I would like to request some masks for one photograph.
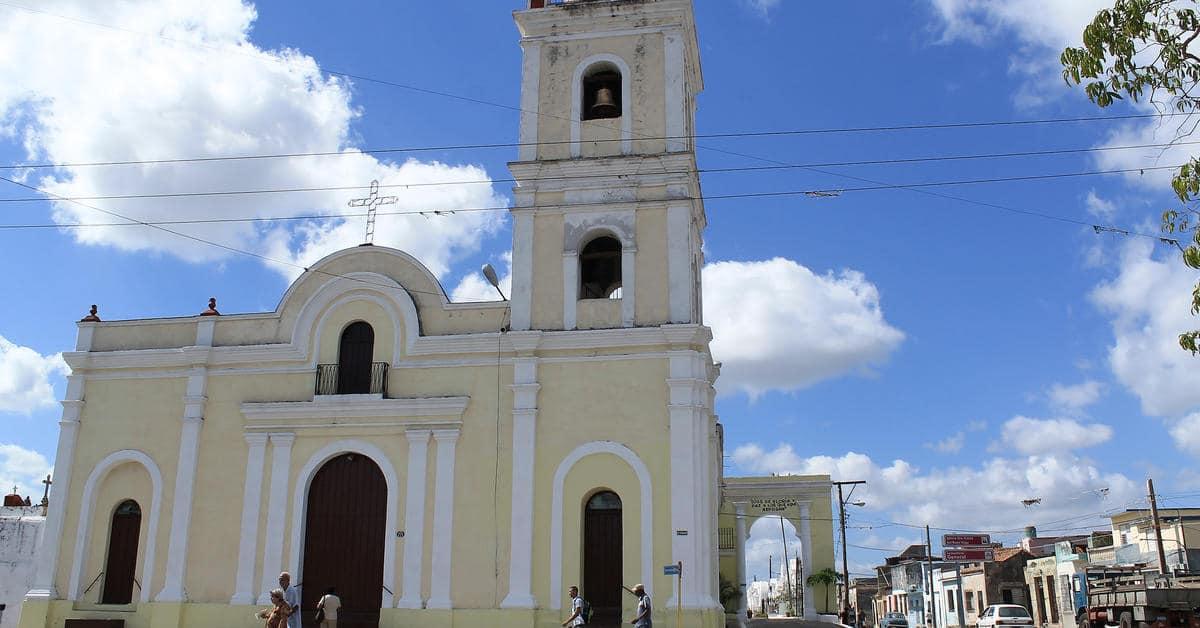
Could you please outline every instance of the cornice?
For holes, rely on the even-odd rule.
[[[470,397],[448,397],[384,399],[374,398],[364,399],[353,396],[334,396],[307,402],[250,402],[241,404],[241,410],[249,427],[269,423],[274,426],[284,422],[322,422],[309,427],[325,427],[345,422],[349,420],[360,422],[378,420],[403,423],[410,419],[439,418],[460,421],[470,401]]]

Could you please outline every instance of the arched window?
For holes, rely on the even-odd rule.
[[[580,270],[580,286],[579,295],[581,299],[602,299],[619,297],[622,284],[621,243],[613,236],[601,236],[590,241],[583,249],[579,256]]]
[[[363,394],[370,393],[372,388],[372,370],[374,339],[373,328],[367,322],[359,321],[347,326],[342,333],[339,346],[337,382],[337,394]]]
[[[141,509],[137,502],[132,500],[125,500],[117,506],[113,514],[110,529],[107,557],[104,572],[104,581],[100,604],[128,605],[132,600],[138,551],[141,517]]]
[[[622,77],[617,67],[610,63],[602,62],[594,65],[587,70],[582,79],[582,120],[588,120],[620,118],[622,114]]]

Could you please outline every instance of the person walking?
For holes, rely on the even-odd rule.
[[[320,624],[320,628],[336,628],[338,615],[338,610],[341,606],[340,598],[336,595],[336,591],[334,587],[329,587],[316,606],[323,612],[323,618]]]
[[[270,597],[272,604],[271,608],[260,611],[257,615],[258,618],[265,620],[264,628],[285,628],[289,617],[291,615],[290,608],[285,599],[283,590],[279,589],[275,589],[270,592]]]
[[[571,586],[568,590],[568,594],[572,601],[572,613],[561,625],[565,627],[585,626],[586,620],[584,616],[584,602],[583,598],[579,596],[579,591],[577,586]]]
[[[284,596],[284,599],[290,609],[287,618],[287,628],[301,628],[301,621],[300,594],[297,588],[291,585],[291,575],[287,572],[282,572],[278,579],[279,584]]]
[[[631,589],[624,587],[626,590],[638,597],[639,601],[637,607],[635,617],[629,622],[636,628],[652,628],[652,608],[650,596],[645,591],[644,585],[639,583]]]

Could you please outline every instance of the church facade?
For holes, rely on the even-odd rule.
[[[325,257],[296,279],[273,312],[222,316],[216,306],[185,318],[102,321],[95,311],[80,323],[64,404],[54,486],[37,579],[22,608],[22,628],[62,627],[70,620],[120,620],[130,628],[253,626],[282,570],[301,588],[307,626],[320,593],[334,586],[344,602],[340,626],[556,626],[570,611],[566,587],[579,584],[599,623],[628,623],[637,600],[620,588],[644,582],[661,623],[680,613],[686,626],[724,625],[718,573],[739,581],[746,503],[722,503],[722,432],[713,410],[718,367],[709,353],[710,332],[703,324],[700,279],[705,218],[691,137],[702,82],[691,0],[535,1],[515,14],[524,54],[519,156],[513,164],[513,280],[511,301],[451,304],[436,278],[409,254],[379,246],[360,246]],[[796,515],[822,519],[804,557],[815,569],[832,565],[827,478],[805,478],[805,499],[826,490],[813,515],[792,501]],[[737,568],[718,552],[720,527],[737,525]],[[683,578],[665,575],[665,565],[681,565]]]

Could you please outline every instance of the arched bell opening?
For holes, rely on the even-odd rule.
[[[579,299],[597,299],[620,298],[622,283],[622,244],[614,237],[606,235],[591,240],[583,249],[579,256],[580,270],[580,280]]]
[[[582,82],[582,120],[614,119],[622,116],[623,109],[622,94],[622,76],[618,68],[611,63],[603,62],[594,65],[585,72]]]

